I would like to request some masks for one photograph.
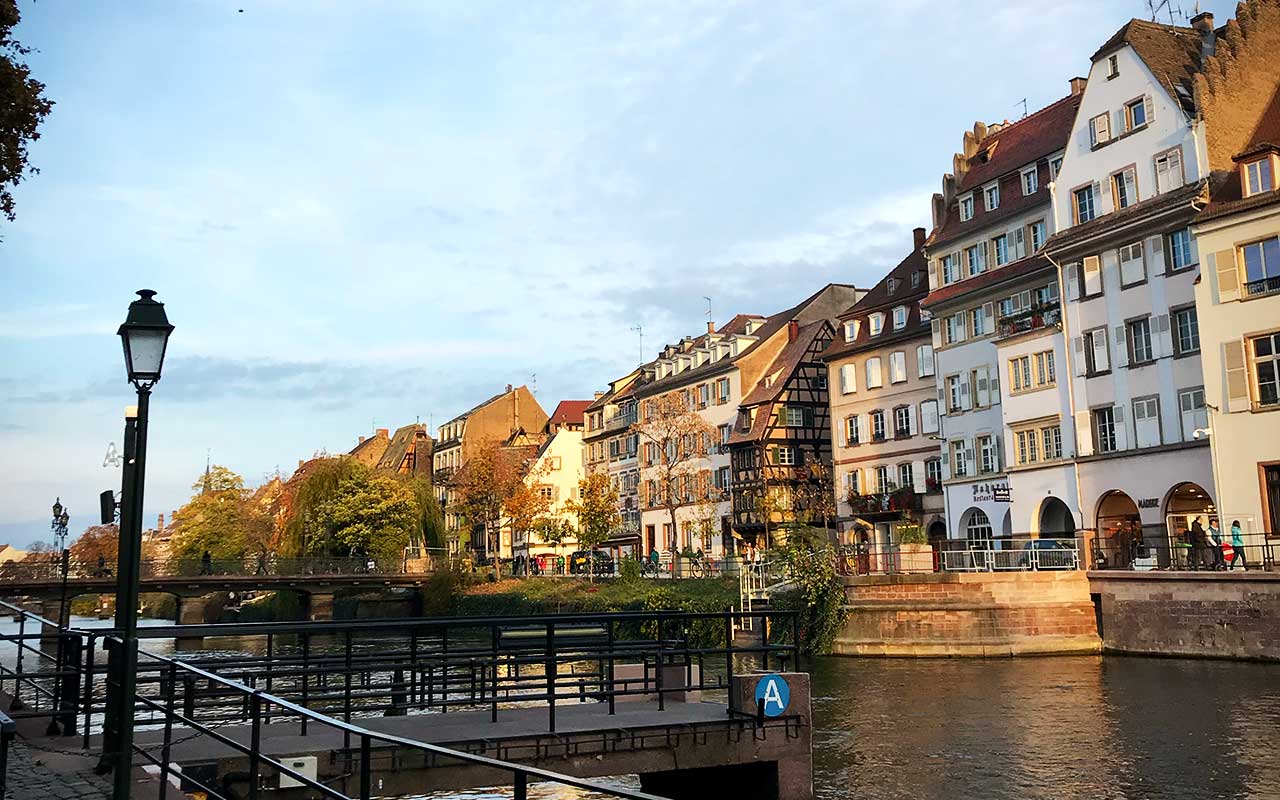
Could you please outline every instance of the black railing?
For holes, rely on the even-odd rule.
[[[208,576],[235,577],[352,576],[356,575],[427,574],[439,559],[434,555],[426,559],[428,566],[422,567],[422,559],[401,557],[377,559],[360,557],[335,558],[323,557],[284,558],[274,556],[212,559],[190,558],[145,559],[140,564],[141,578],[192,577]],[[29,558],[0,565],[0,580],[9,583],[43,583],[61,581],[62,567],[59,558],[33,559]],[[69,580],[114,579],[115,563],[112,559],[104,562],[88,561],[70,561],[68,571]]]
[[[1240,535],[1238,548],[1229,530],[1219,532],[1219,542],[1215,543],[1206,531],[1205,539],[1197,542],[1184,532],[1169,536],[1162,533],[1158,535],[1136,536],[1124,532],[1093,538],[1090,544],[1089,568],[1097,570],[1119,570],[1218,571],[1275,570],[1280,563],[1280,533],[1247,533]]]
[[[999,336],[1004,337],[1013,335],[1059,324],[1061,320],[1061,312],[1059,303],[1039,305],[1013,315],[1000,317],[999,322]]]
[[[1264,278],[1244,283],[1243,288],[1244,297],[1249,298],[1258,297],[1278,292],[1280,292],[1280,276],[1270,276]]]
[[[7,798],[7,780],[10,745],[16,736],[16,724],[13,719],[0,710],[0,800]]]

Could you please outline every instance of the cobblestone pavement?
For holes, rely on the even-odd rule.
[[[111,800],[111,777],[94,775],[92,768],[97,758],[89,756],[78,756],[42,751],[19,739],[12,742],[10,746],[6,779],[7,797],[27,800]]]

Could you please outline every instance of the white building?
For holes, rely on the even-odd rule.
[[[579,483],[584,477],[583,446],[584,411],[592,401],[565,401],[559,402],[548,420],[545,438],[528,468],[525,482],[537,490],[549,504],[547,517],[567,523],[573,530],[577,528],[577,515],[566,507],[569,502],[578,498]],[[515,531],[513,538],[513,555],[518,556],[545,556],[566,555],[576,548],[576,538],[570,537],[557,546],[546,542],[533,533]]]
[[[1006,332],[1027,333],[1018,327],[1035,325],[1036,348],[1055,349],[1039,339],[1051,340],[1057,332],[1031,313],[1056,306],[1058,296],[1051,266],[1038,252],[1054,229],[1049,187],[1060,169],[1062,153],[1081,98],[1082,80],[1076,79],[1069,95],[1019,121],[987,125],[978,122],[964,137],[963,150],[953,158],[954,172],[943,177],[943,193],[934,197],[934,230],[927,242],[930,292],[921,305],[931,316],[941,428],[943,490],[950,537],[979,542],[1031,531],[1026,512],[1014,519],[1014,499],[1002,400],[1009,353],[1002,363],[998,344]],[[1017,420],[1050,428],[1061,424],[1058,404],[1020,397],[1016,405]],[[1067,495],[1066,476],[1051,471],[1036,478],[1039,494],[1026,496],[1025,503],[1037,503],[1046,481],[1058,495]]]
[[[1199,259],[1189,224],[1203,201],[1208,171],[1204,120],[1195,107],[1192,78],[1199,63],[1204,36],[1213,34],[1210,16],[1206,32],[1133,19],[1096,52],[1061,168],[1052,183],[1056,232],[1045,249],[1059,269],[1064,306],[1064,330],[1071,343],[1058,378],[1070,381],[1069,406],[1074,420],[1078,507],[1083,527],[1095,529],[1111,561],[1131,559],[1138,537],[1159,547],[1165,543],[1166,518],[1185,524],[1177,515],[1208,510],[1214,486],[1206,440],[1193,437],[1205,401],[1193,285]]]

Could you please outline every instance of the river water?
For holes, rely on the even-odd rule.
[[[984,800],[1120,800],[1196,800],[1215,798],[1280,799],[1280,664],[1201,660],[1085,656],[988,660],[820,658],[811,663],[814,725],[815,792],[817,800],[886,800],[902,798],[980,798]],[[592,794],[534,785],[529,796],[546,800],[587,800]],[[219,650],[250,652],[260,649],[258,641],[222,639],[206,643]],[[471,799],[509,797],[507,792],[476,791],[432,796]],[[143,647],[154,652],[170,651],[170,642],[150,640]],[[611,782],[639,788],[635,777],[623,777]]]

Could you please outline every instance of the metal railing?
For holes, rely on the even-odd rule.
[[[1083,568],[1083,539],[1069,537],[1011,537],[971,542],[964,540],[945,540],[918,546],[911,546],[894,543],[867,542],[841,546],[836,553],[838,574],[845,576],[945,572],[1076,570]]]
[[[16,724],[13,719],[0,710],[0,800],[4,800],[7,796],[7,780],[10,745],[16,736]]]
[[[1280,533],[1258,532],[1241,534],[1238,548],[1229,531],[1219,533],[1220,543],[1214,543],[1207,533],[1204,541],[1196,543],[1186,534],[1133,536],[1129,535],[1114,535],[1095,538],[1090,542],[1089,569],[1101,570],[1239,571],[1244,570],[1275,570],[1280,562]]]
[[[1245,298],[1253,298],[1280,292],[1280,276],[1271,276],[1244,283],[1243,288],[1243,294]]]
[[[1013,315],[1001,317],[998,322],[999,328],[999,337],[1005,337],[1058,324],[1061,320],[1061,309],[1059,303],[1053,303],[1040,306],[1033,306],[1026,310]]]
[[[145,559],[140,562],[140,576],[144,579],[152,578],[209,576],[266,577],[426,574],[432,570],[439,559],[434,554],[421,558],[398,557],[378,559],[358,557],[335,558],[325,557],[288,558],[271,556],[262,558],[256,556],[212,559],[188,558]],[[50,583],[62,580],[62,562],[56,557],[49,559],[25,559],[0,565],[0,580],[9,583]],[[114,578],[115,561],[70,561],[67,578],[73,580]]]

